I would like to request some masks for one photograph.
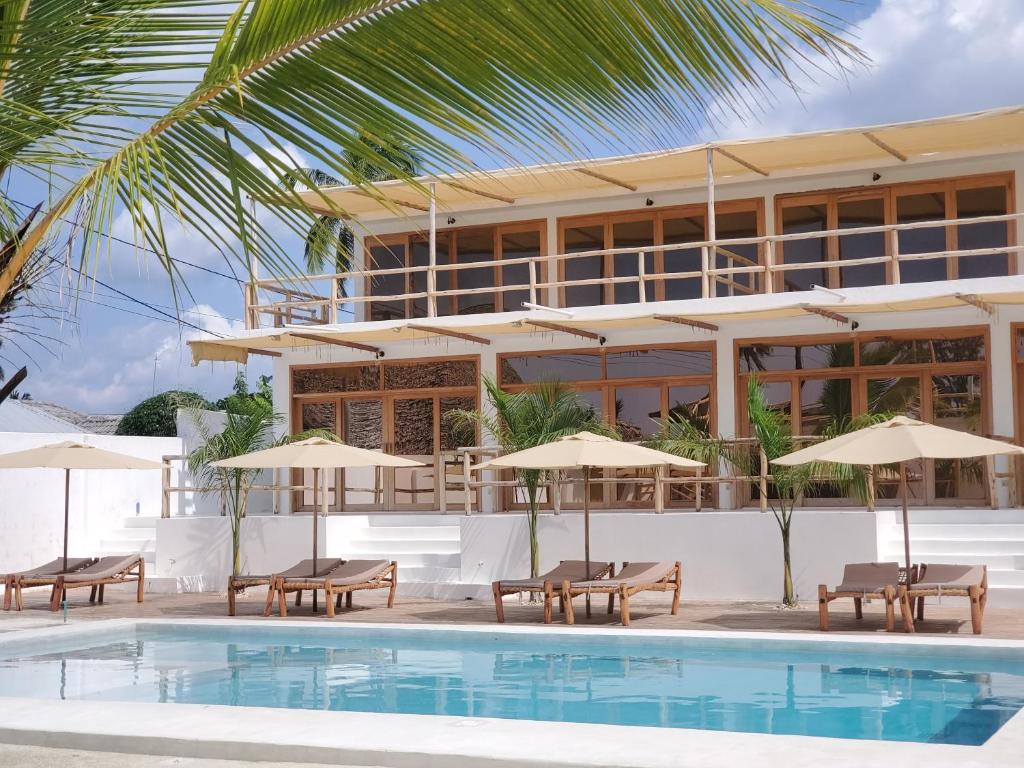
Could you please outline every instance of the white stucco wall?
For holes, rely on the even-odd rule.
[[[743,511],[688,513],[596,513],[591,516],[591,559],[620,562],[625,561],[679,560],[683,563],[683,595],[690,599],[779,600],[782,593],[782,547],[777,525],[770,513]],[[876,514],[862,511],[833,511],[801,510],[795,514],[791,535],[794,585],[800,598],[809,599],[815,595],[819,583],[837,584],[845,563],[877,560]],[[461,518],[462,582],[482,584],[504,578],[521,578],[529,575],[529,548],[525,515],[482,515]],[[583,518],[581,514],[541,515],[538,528],[542,573],[564,559],[583,558]]]
[[[63,544],[64,471],[56,469],[0,469],[0,571],[20,570],[52,559],[60,554]],[[160,516],[161,479],[159,470],[72,470],[70,486],[69,530],[69,555],[96,556],[102,538],[121,527],[125,518],[137,516]],[[71,440],[159,462],[162,456],[177,454],[182,450],[179,438],[128,437],[84,434],[0,433],[0,452],[10,452]]]

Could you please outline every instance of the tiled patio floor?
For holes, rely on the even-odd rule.
[[[684,601],[677,617],[668,614],[668,602],[659,596],[647,598],[639,596],[631,601],[632,626],[637,629],[650,628],[669,629],[818,632],[817,604],[807,602],[792,610],[765,603],[720,603]],[[169,618],[213,618],[226,616],[226,597],[214,594],[150,595],[141,606],[134,601],[134,589],[108,588],[106,604],[91,606],[80,594],[72,594],[67,617],[69,621],[130,617]],[[398,598],[394,608],[386,609],[382,593],[357,593],[354,608],[341,611],[333,621],[420,623],[490,624],[495,620],[491,601],[444,602],[420,598]],[[917,628],[920,633],[972,635],[966,598],[950,598],[927,603],[926,620]],[[0,632],[60,623],[63,615],[48,611],[45,589],[26,591],[24,612],[0,612]],[[852,601],[836,601],[831,610],[833,632],[884,632],[884,605],[877,601],[865,605],[865,618],[860,622],[853,618]],[[986,612],[984,636],[994,638],[1024,639],[1024,609],[991,608]],[[508,624],[542,624],[542,607],[509,600],[504,604]],[[583,614],[583,599],[577,599],[577,625],[619,625],[617,612],[610,617],[605,611],[606,600],[595,598],[593,617],[588,621]],[[262,618],[265,590],[256,589],[238,597],[238,617]],[[289,603],[288,619],[328,621],[324,614],[312,615],[307,594],[300,609]]]

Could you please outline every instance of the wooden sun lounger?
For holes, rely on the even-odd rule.
[[[520,594],[524,592],[542,592],[544,596],[544,622],[550,624],[552,621],[552,611],[553,598],[557,590],[560,600],[560,612],[565,613],[564,601],[561,597],[561,586],[564,581],[581,581],[587,578],[587,562],[582,560],[566,560],[546,573],[534,578],[498,581],[492,582],[492,592],[494,597],[497,622],[504,623],[503,596],[511,594]],[[601,579],[610,574],[614,576],[614,563],[596,562],[591,560],[589,576],[593,579]],[[609,598],[609,614],[613,609],[614,595]]]
[[[821,631],[829,631],[829,603],[835,599],[853,598],[856,619],[863,619],[862,603],[864,599],[876,598],[885,600],[886,610],[886,630],[892,632],[895,628],[895,601],[900,578],[900,565],[894,561],[884,563],[858,563],[845,565],[842,583],[833,591],[829,591],[826,585],[821,584],[818,589],[819,611],[819,622]]]
[[[674,591],[671,614],[677,615],[681,596],[681,562],[662,561],[642,563],[623,563],[623,569],[615,578],[577,582],[563,581],[561,593],[566,607],[566,623],[574,625],[574,613],[572,605],[572,598],[580,595],[609,594],[609,613],[613,608],[614,597],[618,593],[620,600],[620,618],[623,626],[629,626],[630,619],[629,606],[629,599],[632,595],[645,591]]]
[[[376,589],[389,589],[387,608],[393,607],[397,581],[397,562],[384,560],[350,560],[344,562],[323,576],[315,577],[300,576],[296,577],[276,576],[270,590],[278,595],[279,610],[282,617],[287,617],[286,593],[291,591],[324,590],[327,616],[333,618],[336,610],[340,609],[342,594],[346,600],[346,607],[352,607],[352,593],[359,590]]]
[[[25,587],[48,585],[54,586],[49,608],[53,611],[57,611],[68,589],[86,587],[91,587],[89,603],[103,603],[105,585],[137,581],[137,602],[144,602],[144,560],[140,553],[128,556],[110,556],[101,558],[94,563],[76,572],[51,576],[21,577],[15,584],[15,597],[18,610],[22,609],[21,590]]]
[[[228,598],[228,616],[234,616],[236,611],[236,594],[250,587],[265,586],[269,587],[277,576],[317,576],[325,574],[342,563],[342,559],[333,559],[319,558],[316,562],[317,567],[314,573],[313,559],[306,559],[279,573],[258,575],[246,574],[229,576],[227,592]],[[268,593],[265,615],[269,615],[274,593],[271,588]],[[297,594],[297,599],[301,601],[301,592]]]
[[[6,574],[4,578],[4,587],[3,610],[10,610],[16,587],[16,582],[26,577],[49,576],[56,576],[62,573],[71,573],[82,569],[96,562],[96,558],[67,557],[67,565],[65,569],[63,557],[59,557],[43,565],[19,572]]]
[[[923,564],[919,580],[909,586],[902,586],[897,590],[905,632],[915,632],[913,604],[916,599],[917,605],[917,620],[924,620],[924,598],[933,596],[937,597],[952,596],[969,597],[970,601],[971,622],[974,634],[981,634],[984,610],[987,602],[988,583],[987,578],[987,565]]]

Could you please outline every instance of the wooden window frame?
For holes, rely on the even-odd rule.
[[[883,198],[886,226],[897,223],[897,198],[918,194],[943,193],[946,219],[957,219],[956,192],[963,190],[1003,186],[1006,192],[1006,213],[1016,213],[1014,186],[1015,182],[1015,171],[999,172],[866,186],[824,189],[817,191],[778,195],[774,197],[775,223],[775,234],[782,234],[784,208],[806,205],[826,205],[826,230],[838,230],[838,203],[851,200]],[[840,289],[840,266],[838,236],[829,236],[827,240],[826,253],[827,261],[836,262],[836,266],[826,268],[827,288]],[[946,250],[956,250],[958,233],[956,226],[946,226]],[[958,257],[946,257],[946,279],[958,279]],[[1021,265],[1015,253],[1008,255],[1008,274],[1019,274]],[[1007,245],[1013,247],[1016,243],[1014,222],[1007,222]],[[785,263],[784,252],[786,244],[778,242],[775,255],[776,263]],[[784,272],[775,276],[774,290],[784,290]],[[892,284],[893,279],[891,262],[885,262],[886,282]],[[891,256],[891,243],[889,237],[885,237],[884,256]]]

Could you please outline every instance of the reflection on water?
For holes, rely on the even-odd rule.
[[[450,639],[391,633],[386,637],[325,635],[326,643],[292,632],[165,628],[140,628],[135,638],[55,653],[0,660],[0,696],[235,705],[564,721],[976,745],[982,743],[1024,705],[1024,663],[996,660],[685,648],[663,642],[650,652],[622,656],[611,647],[593,643],[573,647],[575,640],[546,652],[535,650],[544,638]]]

